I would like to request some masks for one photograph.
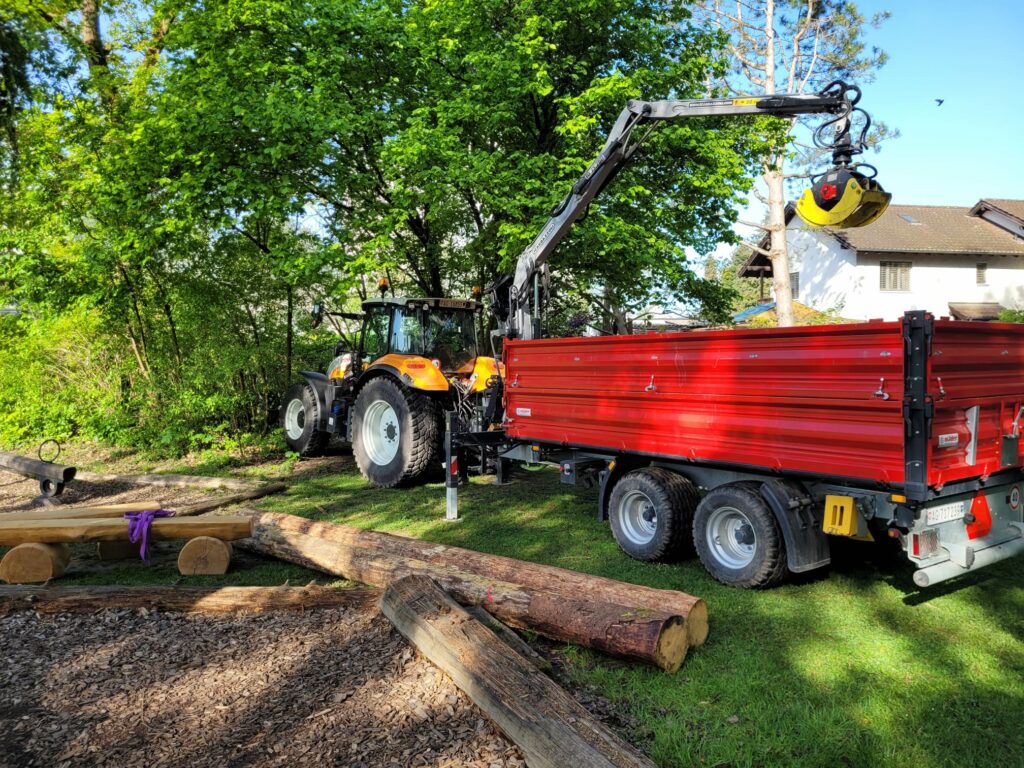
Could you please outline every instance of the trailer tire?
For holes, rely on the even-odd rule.
[[[435,401],[420,392],[406,388],[386,376],[373,379],[360,390],[354,405],[351,430],[353,451],[359,469],[362,475],[375,486],[382,488],[413,484],[426,479],[439,468],[440,428],[439,412]]]
[[[626,554],[635,559],[650,562],[672,561],[692,552],[691,534],[694,511],[699,501],[697,489],[688,479],[667,469],[656,467],[650,467],[625,473],[616,483],[610,495],[608,507],[612,531],[618,545]]]
[[[284,406],[281,410],[281,424],[288,447],[304,459],[321,455],[329,443],[330,434],[319,429],[320,417],[320,404],[316,393],[311,385],[304,380],[294,384],[288,391],[284,400]]]
[[[767,588],[781,583],[788,574],[786,549],[782,533],[774,514],[758,492],[757,486],[746,483],[734,483],[715,488],[707,494],[697,508],[693,523],[693,540],[699,559],[711,575],[723,584],[741,588]]]

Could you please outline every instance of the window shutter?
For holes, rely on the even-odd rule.
[[[799,278],[800,276],[799,272],[790,272],[790,282],[791,292],[794,299],[799,298],[800,282]]]
[[[978,263],[976,266],[976,285],[983,286],[987,285],[987,263]]]
[[[910,290],[910,278],[911,262],[896,262],[882,261],[880,264],[880,290],[885,291],[902,292],[906,292]]]

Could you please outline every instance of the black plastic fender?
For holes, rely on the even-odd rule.
[[[318,430],[326,432],[337,432],[337,425],[329,425],[328,420],[330,416],[330,403],[332,384],[330,378],[325,374],[313,371],[299,371],[299,375],[305,379],[315,392],[318,403]]]
[[[760,485],[760,494],[774,513],[784,537],[787,553],[787,566],[791,572],[800,573],[830,564],[830,544],[822,529],[822,510],[818,509],[807,492],[798,483],[782,480],[767,480]]]

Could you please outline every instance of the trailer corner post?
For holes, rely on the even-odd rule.
[[[446,520],[458,520],[458,490],[459,478],[458,455],[457,447],[454,443],[453,430],[453,411],[445,411],[445,475],[446,497]]]

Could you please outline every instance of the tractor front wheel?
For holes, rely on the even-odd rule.
[[[319,401],[310,383],[303,381],[295,384],[288,390],[281,413],[282,425],[288,447],[304,458],[321,455],[329,442],[330,434],[319,430]]]
[[[440,419],[436,402],[419,392],[405,388],[389,378],[383,377],[371,380],[358,394],[353,412],[352,429],[353,452],[360,471],[364,477],[376,486],[384,488],[400,485],[409,485],[421,480],[433,470],[438,462],[440,439]]]

